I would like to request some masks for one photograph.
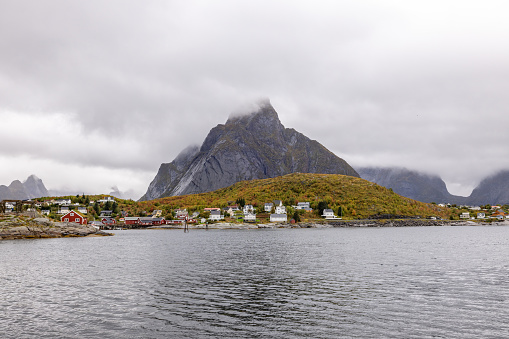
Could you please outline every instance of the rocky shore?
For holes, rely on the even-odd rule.
[[[441,226],[480,226],[487,225],[504,226],[509,226],[509,221],[486,222],[472,221],[416,219],[387,219],[383,220],[341,220],[329,221],[321,220],[314,222],[284,223],[268,223],[264,224],[244,223],[215,223],[207,225],[203,224],[195,225],[193,224],[189,225],[189,229],[252,229],[275,228],[331,228],[336,227],[340,228],[355,227],[418,227]],[[160,226],[148,227],[152,229],[183,229],[183,225],[173,225],[169,226]]]
[[[113,234],[101,231],[89,225],[81,225],[73,223],[53,222],[46,218],[32,218],[21,216],[0,216],[0,240],[19,239],[42,238],[80,237],[91,236],[108,236]]]
[[[491,225],[498,226],[509,225],[509,221],[497,221],[493,222],[464,220],[441,220],[419,219],[386,219],[384,220],[356,220],[334,221],[329,223],[333,227],[416,227],[439,226],[480,226]]]

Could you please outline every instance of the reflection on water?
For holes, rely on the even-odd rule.
[[[158,230],[118,231],[115,237],[72,239],[21,240],[0,242],[1,273],[0,326],[2,337],[85,338],[160,338],[175,337],[204,338],[223,337],[227,338],[308,337],[317,338],[346,337],[459,338],[506,337],[509,333],[506,319],[509,314],[508,281],[509,227],[429,227],[425,228],[322,229],[251,230],[247,231],[226,230],[192,231],[186,234],[178,230]]]

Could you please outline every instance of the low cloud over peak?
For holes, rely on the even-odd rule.
[[[140,197],[161,163],[170,161],[188,145],[201,143],[212,126],[225,122],[230,113],[243,115],[258,98],[269,97],[283,123],[317,140],[353,165],[397,165],[441,175],[449,185],[463,189],[475,186],[484,176],[509,166],[507,124],[509,57],[509,22],[505,17],[509,4],[502,1],[474,2],[454,1],[446,2],[430,1],[419,3],[395,1],[326,1],[315,3],[284,1],[275,3],[224,1],[217,2],[117,1],[100,2],[96,0],[77,2],[59,0],[36,2],[7,0],[0,2],[0,141],[9,146],[0,149],[0,158],[6,165],[0,171],[0,183],[35,173],[46,181],[74,187],[76,179],[65,173],[80,170],[82,185],[105,192],[114,184],[136,190]],[[40,174],[37,166],[44,164],[57,166]]]

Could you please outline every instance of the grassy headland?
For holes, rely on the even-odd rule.
[[[340,206],[343,218],[352,219],[359,219],[382,215],[396,215],[410,217],[420,216],[424,218],[432,216],[446,218],[450,217],[450,210],[433,204],[427,204],[403,197],[386,188],[365,180],[350,176],[330,174],[313,174],[295,173],[274,178],[239,182],[229,187],[206,193],[170,197],[140,202],[120,203],[119,207],[124,210],[130,211],[130,216],[156,209],[163,210],[163,215],[176,208],[186,208],[190,211],[200,211],[207,207],[224,207],[230,205],[240,198],[257,208],[257,212],[263,211],[264,203],[276,200],[282,200],[285,206],[296,205],[297,202],[310,202],[312,209],[317,210],[319,202],[326,202],[329,208],[333,209],[336,214]]]

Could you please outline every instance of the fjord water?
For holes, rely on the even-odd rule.
[[[4,338],[339,338],[497,338],[509,336],[509,227],[483,226],[465,227],[436,227],[244,230],[192,230],[187,234],[180,230],[155,230],[115,231],[115,237],[0,241],[0,335]]]

